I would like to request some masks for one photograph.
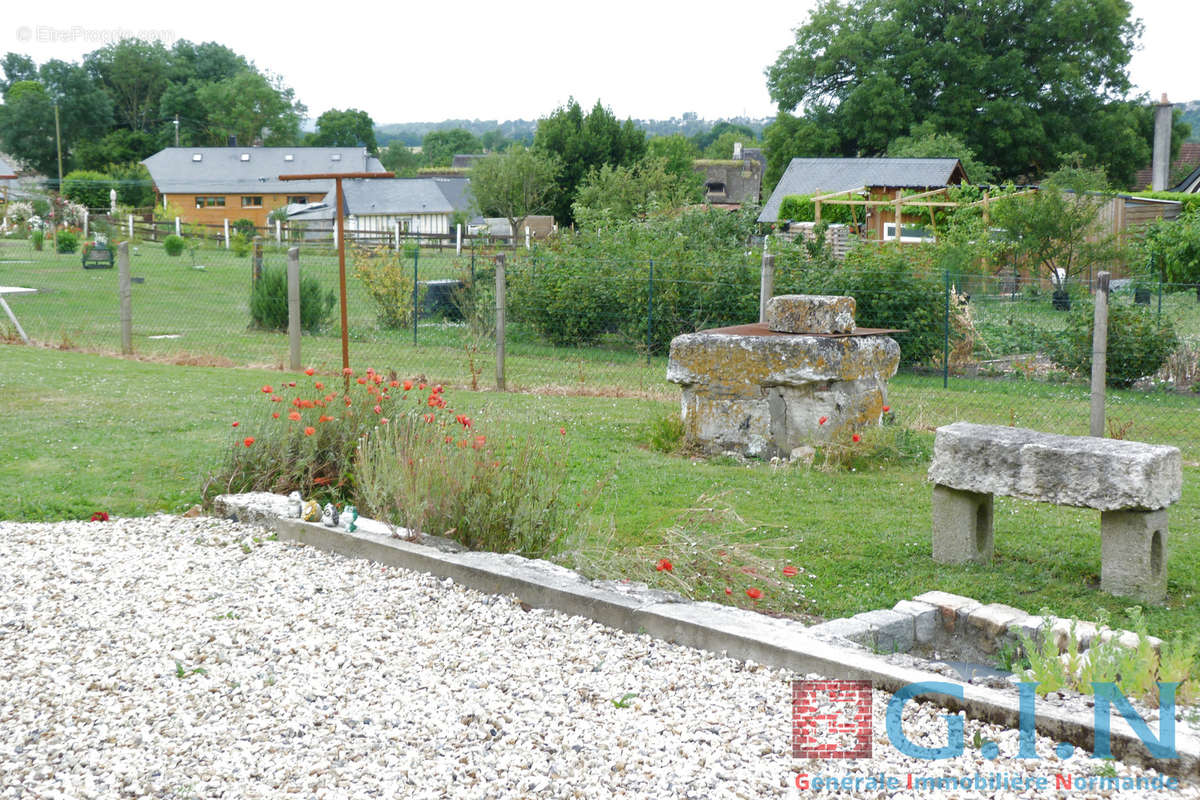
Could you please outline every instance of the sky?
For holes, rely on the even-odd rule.
[[[775,116],[776,110],[766,90],[764,71],[794,39],[793,30],[803,23],[816,0],[750,0],[743,2],[681,4],[659,0],[610,0],[606,4],[536,0],[515,4],[463,0],[445,5],[429,2],[305,6],[274,3],[198,3],[108,4],[62,0],[51,7],[28,4],[7,8],[0,23],[0,50],[26,53],[40,63],[53,58],[72,60],[121,37],[220,42],[285,80],[314,118],[329,108],[366,110],[377,124],[463,119],[534,119],[545,116],[574,96],[587,109],[599,99],[620,118],[666,119],[694,112],[704,119]],[[1200,99],[1200,73],[1190,67],[1190,47],[1200,16],[1197,0],[1133,0],[1134,12],[1146,24],[1140,47],[1129,65],[1134,85],[1156,99],[1165,91],[1174,102]]]

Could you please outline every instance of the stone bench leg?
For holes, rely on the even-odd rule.
[[[1153,511],[1111,511],[1101,513],[1101,590],[1115,595],[1132,597],[1149,604],[1163,604],[1166,596],[1168,513],[1164,509]]]
[[[933,490],[932,511],[933,523],[932,527],[933,557],[936,562],[943,563],[990,562],[993,555],[993,495],[954,489],[936,483]]]

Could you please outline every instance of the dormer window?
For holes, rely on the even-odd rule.
[[[201,162],[203,157],[203,153],[194,153],[192,157],[192,162]]]
[[[250,154],[248,153],[242,153],[240,156],[240,160],[243,162],[249,162],[250,160]]]

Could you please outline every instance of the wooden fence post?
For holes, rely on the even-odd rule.
[[[131,333],[132,324],[130,263],[129,242],[121,242],[118,246],[118,274],[120,313],[121,347],[122,355],[131,355],[133,351]]]

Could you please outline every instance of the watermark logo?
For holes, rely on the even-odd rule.
[[[17,26],[15,33],[17,41],[24,43],[51,44],[69,44],[77,42],[100,45],[118,42],[127,39],[139,39],[145,41],[157,41],[168,45],[178,38],[172,30],[158,29],[90,28],[81,26],[59,27],[49,25]]]
[[[872,682],[867,680],[827,680],[821,681],[797,680],[793,683],[793,758],[849,759],[870,758],[872,754]]]

